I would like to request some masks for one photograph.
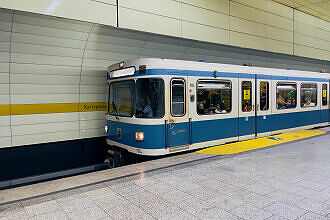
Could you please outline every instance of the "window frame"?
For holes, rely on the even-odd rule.
[[[133,118],[135,115],[135,110],[136,108],[135,103],[136,105],[135,101],[136,97],[134,94],[136,93],[136,80],[134,79],[128,79],[126,80],[120,80],[112,82],[110,82],[109,87],[109,92],[108,96],[109,94],[108,103],[108,114],[114,116],[118,116],[122,117]],[[132,98],[132,102],[133,106],[132,107],[133,112],[129,117],[128,115],[114,114],[110,112],[110,95],[111,85],[115,83],[122,82],[128,82],[131,81],[134,83],[133,91],[133,95],[130,95],[134,98]]]
[[[241,86],[240,84],[241,90],[241,101],[240,99],[241,103],[241,112],[246,113],[251,113],[253,110],[253,84],[252,80],[243,80],[245,81],[241,81]],[[244,99],[243,101],[244,96],[243,89],[243,83],[247,83],[246,82],[250,83],[251,87],[250,93],[251,107],[250,111],[243,111],[243,103]]]
[[[275,95],[276,94],[275,96],[276,100],[275,99],[276,103],[275,101],[276,106],[276,110],[286,110],[290,109],[288,110],[296,109],[298,104],[298,83],[294,82],[290,82],[284,81],[285,82],[278,81],[276,84],[275,93],[276,91]],[[294,108],[289,108],[279,109],[278,107],[277,100],[278,102],[277,92],[277,88],[279,85],[280,84],[288,84],[295,85],[296,87],[296,104]]]
[[[219,115],[223,115],[230,114],[232,111],[233,101],[232,96],[233,98],[233,93],[232,82],[231,80],[215,79],[198,79],[196,83],[196,113],[200,116],[204,116]],[[198,85],[200,81],[213,82],[219,82],[228,83],[229,81],[230,87],[230,111],[226,111],[228,112],[222,114],[218,113],[212,114],[199,114],[198,111]]]
[[[176,117],[184,117],[186,114],[186,80],[183,78],[172,78],[170,82],[170,110],[171,116]],[[173,89],[172,85],[173,81],[181,81],[183,82],[184,92],[184,102],[183,100],[184,108],[184,114],[180,115],[174,115],[172,109],[173,111],[173,96],[172,96],[173,94],[172,87]]]
[[[318,102],[317,98],[318,100],[318,85],[317,83],[313,83],[307,82],[309,83],[300,83],[300,107],[304,109],[306,108],[310,108],[317,107]],[[315,87],[316,93],[316,101],[315,106],[301,106],[302,104],[302,85],[316,85],[316,89]]]
[[[260,92],[259,90],[259,110],[262,111],[268,111],[270,108],[270,85],[269,81],[260,81],[259,88]],[[261,91],[261,83],[266,83],[267,85],[267,91],[266,98],[267,102],[266,100],[267,109],[263,110],[262,108],[261,110],[261,94],[262,96]]]

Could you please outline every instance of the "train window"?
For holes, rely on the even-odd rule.
[[[260,82],[260,110],[263,111],[268,110],[269,108],[269,83],[267,82]]]
[[[134,106],[134,81],[132,80],[125,80],[127,81],[114,82],[110,84],[109,108],[109,113],[113,115],[126,116],[132,116],[134,111],[133,112]]]
[[[296,108],[297,92],[297,85],[294,83],[278,83],[277,86],[277,109],[285,109]]]
[[[322,84],[322,105],[325,106],[327,105],[327,84]]]
[[[171,102],[172,100],[171,109],[171,114],[174,116],[184,116],[185,114],[185,84],[184,80],[180,79],[175,79],[171,81]]]
[[[159,78],[141,78],[136,81],[136,118],[162,118],[164,115],[164,81]]]
[[[301,98],[300,101],[301,107],[305,108],[306,107],[313,107],[317,106],[317,84],[315,83],[308,84],[306,83],[302,83],[301,86],[301,90],[300,94]]]
[[[222,114],[231,112],[232,104],[232,90],[230,81],[214,81],[216,80],[204,81],[198,81],[197,92],[197,113],[201,115]]]
[[[250,112],[252,109],[252,82],[250,81],[243,81],[242,84],[242,111],[245,112]]]

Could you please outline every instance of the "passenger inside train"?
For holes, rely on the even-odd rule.
[[[296,89],[297,85],[294,83],[278,83],[277,88],[277,109],[285,109],[296,108],[296,99],[297,94]]]
[[[218,114],[223,114],[231,112],[231,82],[213,81],[198,81],[197,100],[197,113],[201,115]]]

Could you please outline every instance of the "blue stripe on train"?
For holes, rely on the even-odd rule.
[[[230,78],[245,78],[254,79],[255,75],[254,74],[240,73],[223,72],[205,71],[187,70],[165,69],[148,69],[147,68],[146,73],[140,74],[138,70],[134,75],[135,77],[137,76],[152,75],[164,75],[191,76],[195,76],[214,77],[215,73],[217,77]],[[320,78],[301,77],[285,76],[280,76],[257,74],[258,79],[267,79],[280,80],[301,81],[307,81],[324,82],[328,82],[328,79]]]
[[[119,143],[138,148],[149,149],[160,149],[165,148],[165,124],[155,125],[139,125],[113,121],[108,121],[107,123],[109,127],[108,138]],[[192,122],[192,143],[197,143],[215,140],[252,134],[254,134],[254,117],[248,117],[248,121],[245,116],[240,118],[235,118],[211,120],[195,121]],[[258,132],[260,133],[285,129],[310,125],[329,121],[328,115],[330,110],[320,110],[300,112],[276,114],[272,115],[266,115],[266,119],[264,116],[258,116],[257,122]],[[135,141],[135,131],[143,131],[145,135],[145,140],[142,142]],[[117,132],[117,128],[122,128],[122,138],[118,140]],[[175,143],[170,146],[176,146]],[[189,124],[186,121],[184,124]]]

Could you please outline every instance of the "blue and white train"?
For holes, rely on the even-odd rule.
[[[107,81],[109,85],[108,112],[106,116],[107,122],[106,128],[108,145],[120,148],[136,154],[145,155],[161,155],[211,146],[275,134],[293,130],[310,128],[329,125],[330,116],[329,109],[330,104],[328,92],[330,75],[327,73],[323,73],[244,66],[199,62],[163,59],[146,58],[127,61],[112,65],[108,69]]]

